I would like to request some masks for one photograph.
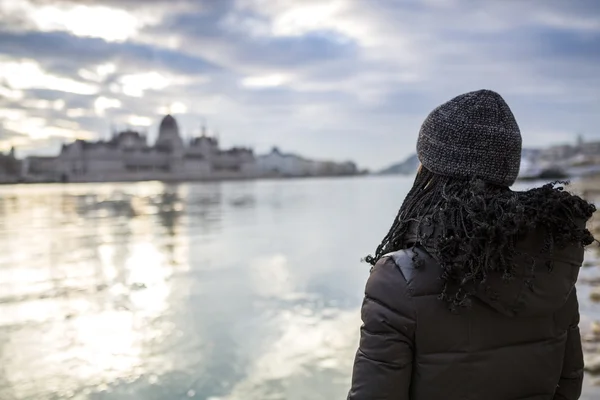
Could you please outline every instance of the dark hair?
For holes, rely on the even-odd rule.
[[[414,184],[404,201],[389,231],[377,248],[374,256],[368,255],[365,260],[373,266],[387,253],[402,249],[413,248],[415,267],[421,265],[415,247],[427,243],[432,256],[441,264],[444,287],[440,297],[454,307],[468,305],[470,296],[474,293],[474,283],[484,282],[489,272],[494,271],[501,274],[504,279],[510,279],[514,272],[513,258],[517,241],[534,230],[542,229],[544,233],[544,251],[550,252],[556,247],[562,247],[571,244],[589,245],[595,241],[594,236],[581,224],[591,218],[596,209],[595,206],[577,196],[564,191],[565,182],[556,182],[523,192],[512,191],[507,187],[490,184],[478,179],[463,179],[443,176],[432,172],[422,167],[417,174]],[[434,226],[437,231],[435,235],[424,236],[421,232],[425,226]],[[547,268],[553,268],[550,262]]]

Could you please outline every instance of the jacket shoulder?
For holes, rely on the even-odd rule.
[[[408,284],[402,272],[391,257],[383,256],[372,269],[365,288],[365,297],[362,309],[363,320],[375,317],[391,322],[397,320],[399,316],[403,318],[416,319],[416,312]]]
[[[439,295],[443,287],[443,283],[441,279],[441,270],[437,261],[423,248],[418,246],[413,249],[404,249],[389,253],[382,257],[382,262],[391,263],[400,271],[406,282],[407,289],[412,296],[416,296]]]

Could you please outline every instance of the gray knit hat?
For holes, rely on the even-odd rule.
[[[460,95],[434,109],[428,116],[422,125],[417,144],[417,152],[419,160],[428,170],[441,175],[457,177],[478,177],[488,182],[500,185],[509,186],[515,182],[520,168],[522,140],[518,125],[508,105],[498,93],[488,90],[480,90]]]

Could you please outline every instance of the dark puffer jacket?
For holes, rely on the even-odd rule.
[[[517,273],[513,280],[505,283],[499,275],[488,278],[489,284],[474,297],[471,308],[451,314],[446,303],[438,299],[443,285],[438,264],[422,246],[415,249],[424,261],[420,268],[414,268],[411,250],[402,250],[383,257],[373,269],[367,284],[362,311],[361,339],[355,362],[349,400],[537,400],[578,399],[581,393],[583,374],[583,358],[578,324],[579,316],[577,296],[574,288],[583,259],[583,247],[575,246],[555,251],[552,258],[555,266],[549,271],[540,236],[533,235],[518,246],[522,253],[516,259]],[[533,280],[530,267],[535,260],[536,265]]]

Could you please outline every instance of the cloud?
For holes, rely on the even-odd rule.
[[[129,116],[127,121],[129,125],[145,127],[152,125],[153,122],[152,119],[142,116],[133,115]]]
[[[84,95],[96,94],[99,90],[93,85],[67,78],[53,75],[48,73],[41,68],[38,63],[32,60],[21,60],[19,61],[0,61],[0,75],[5,84],[13,90],[32,89],[32,88],[53,90]]]
[[[176,112],[185,134],[197,133],[202,120],[219,129],[225,145],[253,145],[261,152],[274,145],[318,158],[353,159],[366,166],[379,167],[412,153],[420,123],[433,107],[464,91],[485,88],[498,90],[514,109],[528,146],[564,141],[579,131],[599,139],[600,73],[596,71],[600,56],[600,5],[592,0],[534,2],[427,0],[365,2],[361,0],[256,0],[182,1],[153,0],[148,2],[107,0],[96,1],[0,0],[0,66],[11,73],[0,84],[0,108],[25,111],[28,118],[43,118],[45,126],[56,126],[55,134],[65,135],[58,121],[72,120],[78,127],[77,132],[105,137],[112,124],[147,126],[152,140],[162,113],[170,109]],[[88,19],[94,12],[103,13],[113,24],[104,24]],[[24,65],[32,79],[22,78],[13,71]],[[110,98],[114,107],[96,107],[105,100]],[[53,106],[60,99],[63,107]]]
[[[0,30],[0,54],[14,58],[33,58],[53,71],[69,74],[75,74],[80,68],[96,68],[103,65],[112,64],[121,71],[127,73],[139,72],[149,65],[156,69],[167,70],[179,73],[191,75],[214,72],[217,67],[204,60],[179,51],[158,47],[154,47],[149,44],[131,42],[121,43],[111,43],[95,38],[79,38],[63,32],[44,33],[40,32],[26,32],[14,33]]]
[[[120,108],[122,105],[121,101],[117,99],[100,96],[101,97],[97,97],[94,103],[94,108],[97,115],[101,116],[105,115],[105,110],[112,108]]]

